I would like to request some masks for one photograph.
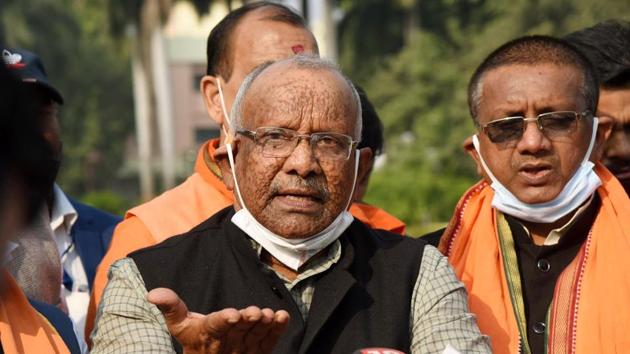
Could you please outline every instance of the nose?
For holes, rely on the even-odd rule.
[[[550,141],[539,128],[536,120],[529,120],[525,121],[525,125],[523,134],[521,138],[518,142],[516,147],[521,154],[538,154],[539,152],[548,150],[550,147]]]
[[[291,154],[286,159],[283,166],[284,172],[290,174],[296,174],[302,177],[306,177],[311,174],[318,174],[322,173],[321,167],[315,156],[309,140],[308,138],[300,138],[297,145]]]

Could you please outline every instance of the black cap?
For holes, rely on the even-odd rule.
[[[22,49],[14,49],[4,48],[2,51],[2,57],[5,64],[8,69],[25,83],[34,83],[45,89],[49,93],[51,98],[59,104],[63,104],[63,99],[60,93],[52,85],[48,80],[43,64],[39,57],[33,53]]]

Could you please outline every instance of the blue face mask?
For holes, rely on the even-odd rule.
[[[473,144],[479,155],[483,167],[492,182],[491,187],[495,191],[492,203],[493,207],[504,213],[526,221],[541,223],[553,223],[576,209],[590,197],[602,183],[593,169],[594,165],[589,159],[594,146],[598,124],[598,118],[594,116],[591,140],[585,156],[580,166],[558,195],[552,201],[536,204],[530,204],[522,202],[500,183],[487,166],[482,156],[477,135],[473,135]]]
[[[275,258],[288,267],[296,271],[313,256],[331,244],[350,226],[354,219],[352,215],[347,211],[351,203],[352,197],[351,193],[344,209],[325,229],[316,234],[304,239],[288,239],[274,233],[259,222],[247,208],[241,194],[235,171],[235,166],[232,148],[233,135],[229,135],[223,127],[226,137],[226,147],[236,193],[241,209],[236,212],[231,221],[260,245]],[[220,98],[226,123],[230,128],[230,122],[219,81],[217,81]],[[356,150],[352,191],[354,191],[356,183],[360,155],[360,151]]]

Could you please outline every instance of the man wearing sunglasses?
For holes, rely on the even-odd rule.
[[[481,332],[490,336],[494,353],[544,353],[548,352],[603,353],[622,352],[628,348],[627,330],[630,326],[630,233],[630,202],[619,181],[598,161],[598,152],[611,128],[610,121],[600,122],[596,116],[599,84],[595,70],[586,58],[566,42],[548,36],[527,36],[508,42],[489,55],[474,73],[469,84],[469,107],[477,133],[466,147],[483,179],[463,195],[440,242],[440,250],[445,253],[469,292],[471,311],[477,314]]]

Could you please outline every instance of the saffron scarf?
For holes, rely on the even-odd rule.
[[[557,280],[548,318],[547,335],[548,353],[612,353],[623,352],[630,348],[630,261],[630,200],[617,179],[599,162],[594,169],[603,182],[597,191],[601,201],[601,206],[588,236],[574,260],[561,274]],[[485,181],[481,181],[468,190],[459,201],[454,214],[441,240],[439,248],[449,259],[458,277],[465,285],[468,292],[471,311],[476,314],[481,332],[490,336],[494,353],[512,353],[529,352],[528,348],[522,348],[526,342],[515,313],[519,310],[519,301],[513,301],[510,291],[513,287],[508,279],[513,273],[508,264],[500,242],[497,212],[491,206],[493,191]]]
[[[4,353],[70,353],[62,338],[53,326],[47,321],[45,317],[36,311],[30,304],[22,291],[12,277],[4,269],[0,271],[0,276],[2,283],[2,287],[0,299],[0,340]]]

